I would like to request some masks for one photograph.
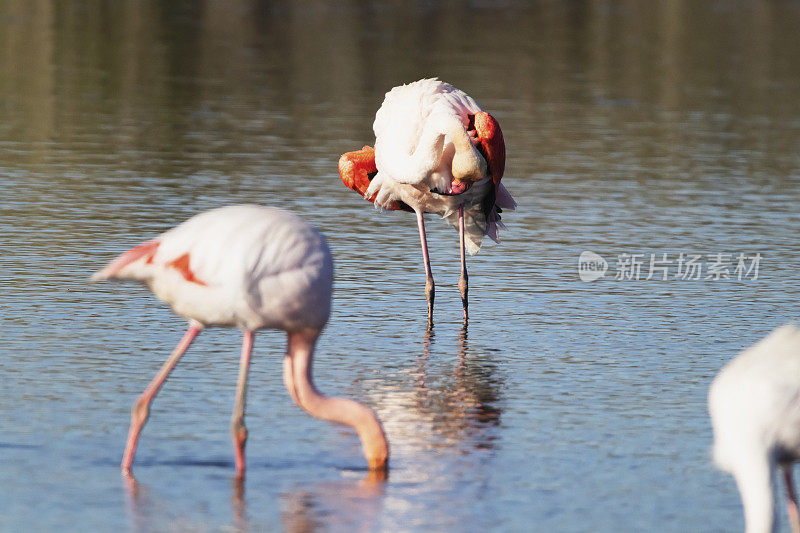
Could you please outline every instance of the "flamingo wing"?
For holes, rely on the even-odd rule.
[[[486,160],[495,186],[495,190],[497,190],[503,175],[505,167],[505,147],[503,135],[499,123],[490,114],[483,111],[470,115],[470,122],[469,129],[474,128],[478,140],[479,150]]]
[[[147,263],[151,262],[160,244],[158,240],[153,240],[138,245],[119,256],[105,267],[92,275],[90,280],[94,281],[106,279],[112,279],[118,276],[123,269],[136,262],[142,260]]]
[[[342,181],[347,187],[359,194],[373,204],[378,193],[373,193],[369,199],[366,196],[370,183],[377,173],[377,168],[375,160],[375,152],[373,148],[367,145],[360,150],[345,153],[340,157],[338,165],[339,174]],[[392,201],[385,207],[390,210],[403,210],[410,211],[410,208],[402,202]]]

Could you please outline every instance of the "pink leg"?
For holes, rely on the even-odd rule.
[[[254,338],[254,333],[251,331],[245,331],[243,340],[236,394],[234,408],[231,421],[231,430],[234,446],[236,473],[236,477],[240,479],[244,478],[245,468],[245,455],[244,451],[247,438],[247,430],[244,423],[247,381]]]
[[[459,232],[460,250],[461,272],[458,286],[461,294],[464,313],[464,325],[466,325],[468,320],[468,276],[466,267],[465,244],[465,223],[464,221],[463,206],[459,206]]]
[[[298,405],[300,405],[297,395],[292,366],[292,359],[289,353],[284,356],[283,365],[283,373],[284,383],[293,401]]]
[[[127,476],[131,476],[131,468],[141,431],[149,415],[150,405],[166,379],[193,340],[203,328],[199,323],[191,322],[189,327],[183,338],[140,397],[133,405],[129,433],[121,466],[123,474]]]
[[[794,533],[800,533],[800,514],[798,511],[797,499],[794,489],[792,477],[791,464],[783,465],[783,473],[786,486],[787,504],[787,512],[791,530]]]
[[[435,292],[435,287],[431,269],[424,224],[424,214],[420,211],[416,211],[417,219],[425,268],[426,276],[426,285],[425,289],[428,306],[428,328],[433,327],[433,311]]]

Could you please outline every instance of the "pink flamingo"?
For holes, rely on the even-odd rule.
[[[792,464],[800,459],[800,329],[790,323],[777,329],[725,365],[709,387],[708,402],[714,436],[713,458],[718,467],[732,474],[737,482],[744,510],[746,533],[766,533],[776,530],[774,495],[773,491],[775,472],[780,466],[785,482],[787,512],[792,533],[800,533],[800,517],[792,477]]]
[[[207,325],[236,326],[244,331],[239,374],[231,425],[237,478],[243,478],[245,471],[244,451],[247,433],[244,421],[246,384],[255,330],[278,329],[288,332],[288,348],[282,365],[285,385],[295,403],[313,416],[353,427],[359,435],[370,470],[385,471],[388,461],[388,446],[381,423],[370,409],[354,401],[324,396],[317,391],[312,379],[312,362],[315,344],[329,317],[331,305],[333,261],[325,239],[318,231],[295,215],[278,209],[249,205],[216,208],[201,214],[123,254],[92,276],[92,280],[111,279],[131,279],[145,282],[157,297],[171,305],[174,311],[189,320],[189,328],[172,354],[133,406],[129,433],[121,466],[124,474],[130,475],[140,433],[149,415],[150,404],[168,376],[198,333]]]
[[[375,147],[366,146],[361,150],[343,154],[339,161],[339,172],[344,184],[382,209],[412,211],[416,213],[426,275],[426,296],[428,304],[428,327],[433,325],[434,282],[431,270],[424,225],[424,213],[439,214],[459,230],[461,270],[459,284],[466,324],[468,317],[468,276],[466,268],[465,248],[471,255],[477,253],[485,234],[499,243],[497,232],[502,209],[515,209],[516,203],[501,182],[505,166],[505,146],[499,123],[467,94],[437,79],[424,79],[409,84],[396,87],[387,93],[374,121]]]

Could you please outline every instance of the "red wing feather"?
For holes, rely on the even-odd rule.
[[[189,266],[190,262],[190,257],[189,253],[184,253],[184,254],[168,263],[164,266],[173,268],[179,271],[187,281],[201,285],[208,285],[197,278],[191,270]]]
[[[496,190],[503,176],[505,165],[505,146],[502,132],[499,123],[488,113],[481,111],[474,115],[474,124],[478,140],[483,150]]]
[[[361,150],[348,152],[341,156],[338,163],[338,168],[341,179],[346,186],[363,197],[369,187],[371,179],[377,171],[374,149],[370,146],[364,146]],[[389,209],[394,210],[402,209],[400,205],[394,202],[390,205]],[[374,203],[376,193],[369,201]]]

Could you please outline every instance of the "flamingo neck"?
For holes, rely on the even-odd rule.
[[[457,153],[472,152],[474,147],[466,131],[459,121],[457,124],[455,124],[446,132],[454,146]]]
[[[456,149],[453,159],[451,169],[454,180],[474,183],[479,182],[487,176],[487,163],[483,157],[472,144],[466,132],[462,131],[457,143],[454,139],[454,145]]]
[[[324,396],[314,386],[312,369],[314,348],[319,331],[308,331],[288,333],[288,350],[287,357],[291,360],[285,366],[284,378],[292,396],[298,404],[313,416],[336,423],[349,426],[355,429],[361,440],[365,456],[371,470],[386,470],[388,463],[389,449],[383,428],[372,410],[352,400]]]
[[[456,181],[477,182],[486,177],[487,171],[486,162],[473,144],[462,122],[457,116],[449,115],[437,116],[431,121],[435,129],[446,136],[453,145],[455,151],[452,158],[451,170],[452,176]],[[441,160],[441,152],[439,155]]]
[[[762,460],[750,461],[742,465],[734,474],[741,495],[745,517],[745,533],[772,533],[775,529],[775,512],[774,507],[773,484],[774,461],[765,458]]]
[[[419,182],[423,180],[434,170],[439,166],[444,148],[445,136],[447,134],[434,124],[431,126],[426,126],[422,133],[414,151],[410,158],[409,165],[409,173],[413,178],[414,182]]]

